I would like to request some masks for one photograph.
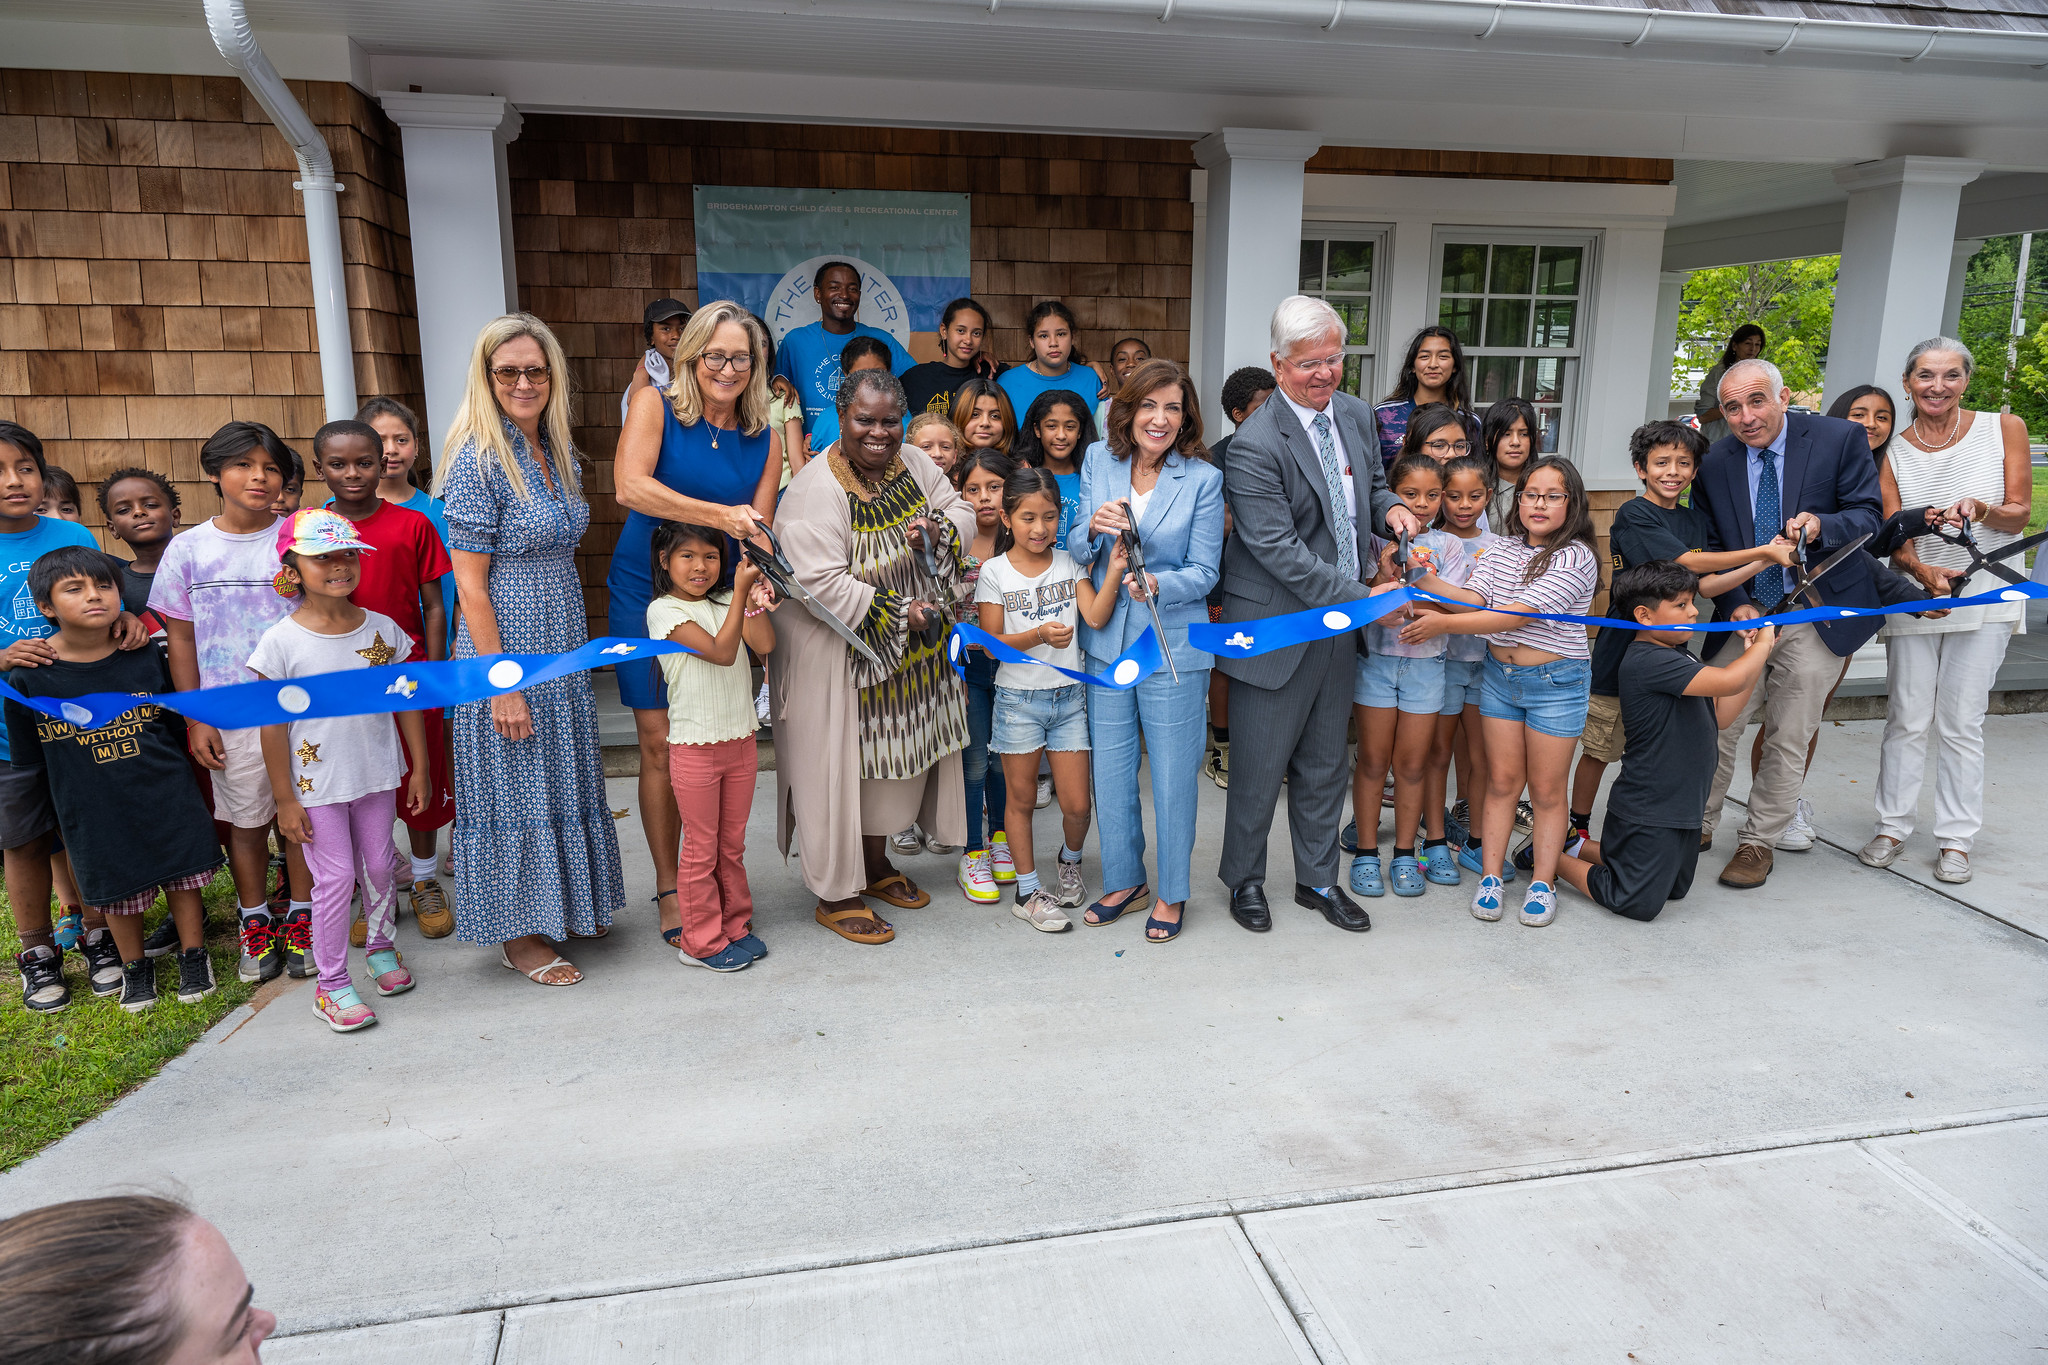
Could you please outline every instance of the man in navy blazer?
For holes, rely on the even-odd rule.
[[[1776,367],[1758,358],[1733,364],[1721,379],[1719,397],[1731,434],[1712,445],[1692,486],[1692,497],[1709,518],[1712,550],[1724,552],[1766,543],[1779,533],[1794,538],[1804,529],[1811,566],[1859,536],[1875,532],[1882,518],[1876,466],[1863,428],[1847,421],[1788,411],[1791,396]],[[1809,745],[1818,731],[1827,698],[1845,670],[1847,657],[1878,632],[1881,618],[1860,617],[1784,628],[1739,720],[1720,731],[1720,762],[1703,817],[1702,845],[1711,843],[1747,725],[1760,703],[1764,713],[1763,752],[1735,853],[1719,877],[1721,883],[1741,890],[1763,885],[1772,868],[1774,849],[1792,821],[1800,798]],[[1815,585],[1826,604],[1861,608],[1881,604],[1867,558],[1852,555]],[[1772,567],[1716,601],[1715,620],[1747,619],[1772,610],[1784,588],[1783,571]],[[1778,507],[1771,524],[1758,525],[1758,508]]]

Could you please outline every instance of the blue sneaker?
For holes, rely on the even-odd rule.
[[[1392,890],[1396,896],[1410,897],[1422,895],[1427,886],[1418,860],[1412,856],[1396,856],[1393,861],[1391,871]]]
[[[1351,868],[1349,883],[1352,892],[1368,897],[1380,897],[1385,895],[1386,887],[1382,877],[1381,862],[1377,854],[1355,856]]]
[[[1455,859],[1447,845],[1439,845],[1425,850],[1425,876],[1430,883],[1441,885],[1459,885],[1462,879]]]
[[[746,952],[754,960],[759,960],[767,955],[766,945],[756,934],[749,932],[741,938],[733,941],[730,947]]]
[[[1470,830],[1466,821],[1458,816],[1453,809],[1446,809],[1444,820],[1445,837],[1450,844],[1463,846],[1470,838]]]
[[[54,920],[53,935],[54,941],[59,949],[67,952],[76,950],[84,936],[82,912],[69,912],[61,915]]]
[[[721,972],[734,972],[753,965],[754,957],[735,942],[716,953],[701,958],[690,955],[686,950],[679,950],[679,960],[686,964],[694,964]]]
[[[1529,887],[1519,914],[1520,923],[1530,927],[1543,927],[1554,919],[1557,908],[1556,890],[1547,882],[1535,881]]]
[[[1341,851],[1348,854],[1357,855],[1358,851],[1357,842],[1357,825],[1355,820],[1347,822],[1340,833],[1339,843]]]
[[[1472,903],[1471,912],[1475,918],[1485,921],[1499,921],[1503,912],[1503,883],[1498,877],[1484,876],[1481,880]]]

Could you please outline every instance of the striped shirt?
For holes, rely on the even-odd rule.
[[[1503,538],[1494,543],[1479,560],[1465,586],[1481,595],[1489,606],[1522,603],[1531,611],[1576,615],[1587,615],[1599,583],[1598,563],[1593,551],[1575,540],[1559,548],[1543,573],[1532,582],[1523,582],[1528,566],[1539,550],[1519,538]],[[1590,648],[1585,626],[1573,623],[1533,619],[1514,629],[1484,637],[1496,645],[1532,647],[1570,659],[1590,659]]]

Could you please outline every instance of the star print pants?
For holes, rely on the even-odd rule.
[[[352,893],[359,880],[362,885],[367,934],[366,952],[393,948],[395,897],[391,851],[397,792],[389,789],[346,802],[306,807],[314,838],[303,849],[313,883],[311,936],[320,988],[331,995],[351,985],[348,959]]]

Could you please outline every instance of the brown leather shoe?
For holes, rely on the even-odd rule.
[[[1764,885],[1773,867],[1773,851],[1765,846],[1743,842],[1717,879],[1723,885],[1738,889],[1752,889]]]
[[[437,878],[414,882],[409,891],[411,906],[418,927],[423,937],[433,939],[445,937],[456,927],[453,912],[446,893]]]

